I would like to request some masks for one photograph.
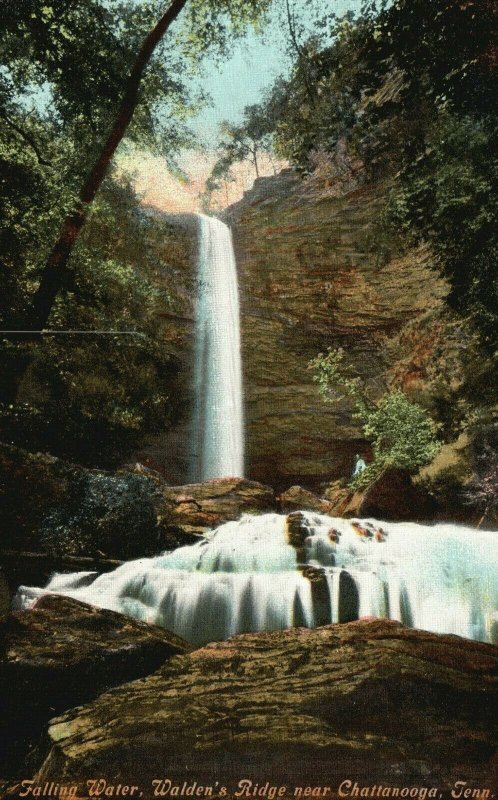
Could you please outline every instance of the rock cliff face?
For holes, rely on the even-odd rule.
[[[247,476],[282,488],[296,482],[313,489],[319,482],[350,473],[355,450],[363,446],[359,429],[352,424],[348,405],[328,406],[322,402],[307,366],[309,360],[328,346],[342,346],[363,377],[373,386],[384,384],[386,340],[395,338],[405,325],[440,309],[447,288],[431,269],[430,254],[424,248],[381,263],[370,247],[371,230],[385,200],[385,187],[360,186],[358,179],[331,189],[312,179],[304,182],[288,169],[273,178],[261,178],[240,202],[227,210],[225,218],[232,226],[238,266],[242,309],[243,366],[246,397]],[[401,379],[411,368],[406,354]]]
[[[135,455],[141,463],[160,471],[172,483],[180,483],[189,479],[189,446],[190,412],[192,405],[192,383],[196,281],[197,239],[197,220],[194,214],[172,214],[164,218],[164,239],[151,241],[150,245],[161,257],[168,267],[158,269],[156,280],[158,287],[165,292],[169,299],[169,305],[163,312],[162,341],[158,344],[172,354],[178,364],[177,376],[165,386],[165,391],[178,419],[177,424],[171,429],[157,435]]]
[[[213,796],[219,796],[223,784],[231,797],[240,779],[286,786],[285,796],[295,797],[294,786],[329,786],[328,798],[335,797],[340,781],[350,778],[360,785],[437,786],[439,798],[448,797],[455,780],[479,782],[469,785],[492,788],[496,753],[497,650],[492,646],[405,628],[397,623],[374,620],[308,630],[300,628],[280,632],[242,635],[173,659],[152,676],[103,694],[88,706],[70,710],[50,724],[51,751],[35,778],[37,784],[53,781],[80,786],[79,798],[88,796],[85,782],[92,777],[103,777],[111,783],[137,783],[146,797],[152,796],[152,780],[213,786]]]
[[[367,449],[359,428],[352,420],[348,401],[332,406],[323,403],[307,366],[310,359],[328,347],[344,347],[352,364],[373,389],[380,391],[390,382],[414,394],[427,393],[428,384],[446,369],[449,385],[458,382],[458,334],[445,319],[446,286],[431,267],[430,251],[422,247],[399,256],[380,255],[372,247],[372,230],[385,201],[387,187],[362,183],[361,169],[337,169],[337,177],[331,183],[318,174],[304,180],[288,169],[273,177],[260,178],[240,202],[225,210],[223,217],[232,227],[238,267],[241,311],[246,433],[246,476],[282,490],[295,483],[315,491],[320,483],[349,475],[356,451]],[[171,309],[165,314],[164,343],[181,364],[175,386],[167,386],[172,402],[181,407],[180,420],[174,429],[159,435],[136,456],[139,461],[158,470],[174,485],[189,480],[189,422],[191,407],[198,226],[194,215],[171,215],[164,244],[153,243],[166,251],[169,274],[157,275],[160,284],[171,296]]]

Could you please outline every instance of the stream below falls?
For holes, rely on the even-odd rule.
[[[238,633],[284,629],[291,626],[314,626],[369,617],[382,617],[400,621],[409,626],[439,633],[457,634],[470,639],[498,643],[498,563],[497,534],[451,524],[422,525],[411,523],[385,523],[374,520],[344,520],[309,512],[295,512],[289,515],[271,514],[243,516],[240,520],[223,524],[198,543],[157,556],[128,562],[108,574],[85,573],[56,574],[45,588],[19,587],[14,603],[15,608],[28,608],[44,593],[57,593],[167,628],[196,645],[223,639]]]

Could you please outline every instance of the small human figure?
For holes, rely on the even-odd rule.
[[[353,472],[351,477],[354,478],[362,473],[367,467],[366,463],[362,457],[358,454],[356,454],[356,460]]]

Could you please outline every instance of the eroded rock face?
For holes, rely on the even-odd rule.
[[[1,646],[0,655],[0,735],[2,743],[1,766],[3,770],[19,770],[30,745],[36,744],[44,726],[52,716],[72,706],[89,701],[107,689],[152,673],[170,657],[192,649],[181,638],[161,628],[138,622],[111,611],[95,608],[66,597],[47,595],[39,599],[32,610],[11,613],[2,618],[0,625]]]
[[[431,255],[423,248],[382,263],[369,245],[373,225],[385,201],[385,186],[361,186],[361,181],[341,184],[339,192],[320,185],[318,180],[301,181],[290,169],[276,176],[258,180],[241,202],[226,210],[227,220],[232,224],[241,298],[242,356],[246,402],[248,476],[282,489],[296,482],[314,491],[319,483],[351,474],[355,452],[366,452],[360,429],[351,417],[351,408],[346,401],[337,405],[324,405],[307,367],[309,360],[330,347],[342,346],[363,379],[377,391],[385,385],[386,353],[386,339],[394,338],[409,322],[440,310],[447,289],[431,268]],[[424,380],[424,368],[421,362],[418,369],[419,382]],[[434,335],[425,348],[429,354],[434,345]],[[409,371],[409,354],[401,372]]]
[[[145,680],[119,687],[82,708],[71,710],[52,722],[48,733],[53,746],[35,780],[79,783],[82,797],[90,775],[139,785],[150,795],[152,780],[159,778],[227,786],[230,795],[241,778],[287,786],[320,785],[335,787],[346,778],[368,783],[449,787],[456,779],[481,781],[475,785],[492,787],[497,728],[498,650],[492,646],[405,628],[399,624],[375,619],[308,630],[301,628],[280,632],[242,635],[174,659]]]

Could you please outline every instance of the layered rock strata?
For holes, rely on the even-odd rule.
[[[312,489],[325,480],[350,475],[355,452],[365,448],[360,429],[351,417],[351,406],[345,401],[336,405],[324,405],[307,365],[310,359],[329,346],[345,348],[349,360],[374,392],[384,389],[386,340],[397,335],[407,323],[440,308],[447,289],[431,268],[431,254],[424,248],[396,257],[382,257],[372,249],[372,229],[385,203],[386,187],[362,185],[357,179],[335,191],[314,180],[303,181],[288,169],[277,176],[256,181],[253,189],[237,204],[226,210],[226,219],[232,226],[238,267],[241,299],[243,360],[246,401],[247,475],[281,489],[295,482]]]
[[[300,629],[238,636],[172,660],[149,678],[112,690],[85,707],[71,710],[50,723],[51,751],[35,777],[38,785],[50,780],[79,786],[79,796],[86,796],[88,777],[99,776],[111,783],[137,784],[147,797],[152,795],[153,780],[213,786],[213,796],[218,796],[223,785],[230,797],[241,779],[285,787],[283,794],[294,797],[295,786],[329,786],[329,797],[335,797],[339,783],[348,779],[362,785],[437,786],[439,798],[447,797],[456,779],[492,790],[496,762],[498,679],[498,651],[492,646],[405,628],[397,623],[375,620],[323,627],[313,630]]]
[[[161,628],[136,621],[113,612],[92,607],[66,597],[48,595],[40,598],[33,610],[9,613],[0,621],[0,728],[2,751],[0,762],[2,773],[20,770],[30,747],[36,746],[44,726],[52,716],[72,706],[89,701],[107,689],[152,673],[171,656],[187,652],[191,647],[179,637]]]

